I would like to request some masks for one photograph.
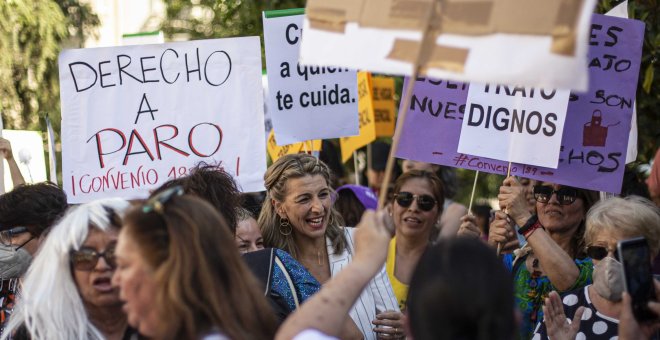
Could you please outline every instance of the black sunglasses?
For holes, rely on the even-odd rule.
[[[586,249],[586,255],[595,260],[601,260],[607,256],[609,252],[608,248],[607,248],[603,246],[597,246],[593,245],[591,246],[587,246]],[[613,254],[615,259],[618,259],[618,250],[614,248]]]
[[[162,215],[164,206],[168,201],[174,197],[182,196],[185,192],[182,186],[175,186],[165,190],[149,199],[142,208],[142,211],[145,213],[156,212]]]
[[[400,207],[407,208],[412,205],[413,200],[417,200],[417,205],[421,211],[431,211],[436,205],[436,200],[432,196],[428,195],[415,195],[409,192],[400,192],[394,195],[395,200]]]
[[[100,257],[103,257],[106,262],[112,269],[116,269],[116,260],[115,253],[116,243],[112,243],[102,252],[98,252],[91,248],[82,248],[79,250],[70,250],[70,260],[74,269],[82,271],[92,271],[96,266]]]
[[[554,193],[557,195],[557,199],[560,205],[569,205],[576,201],[579,192],[575,189],[570,187],[562,187],[555,191],[551,186],[536,185],[534,188],[534,197],[537,202],[542,203],[548,203]]]

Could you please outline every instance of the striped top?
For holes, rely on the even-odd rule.
[[[371,322],[376,319],[376,314],[386,311],[400,311],[398,305],[397,300],[393,291],[384,265],[380,272],[370,281],[368,285],[361,294],[349,314],[352,319],[364,335],[364,339],[376,339],[376,334],[372,330],[374,326]],[[329,256],[330,270],[333,277],[339,273],[352,259],[354,241],[353,236],[354,228],[343,228],[347,242],[347,248],[340,254],[334,254],[334,250],[330,240],[326,238],[326,243]]]

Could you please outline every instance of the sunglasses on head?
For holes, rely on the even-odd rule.
[[[569,187],[562,187],[555,191],[552,186],[535,185],[534,188],[534,197],[537,202],[542,203],[548,203],[554,193],[557,195],[557,199],[560,205],[570,205],[576,200],[578,196],[578,192],[576,189]]]
[[[417,205],[420,210],[425,211],[431,211],[436,205],[436,200],[432,196],[428,195],[415,195],[409,192],[400,192],[394,195],[394,197],[398,205],[404,208],[407,208],[411,206],[414,200],[417,200]]]
[[[96,249],[84,247],[78,250],[72,250],[70,253],[70,260],[74,269],[82,271],[92,271],[96,266],[100,257],[103,257],[105,261],[112,269],[116,269],[116,262],[115,253],[116,243],[112,243],[102,252],[97,252]]]
[[[142,212],[146,213],[155,212],[162,214],[165,204],[174,197],[182,196],[185,192],[182,186],[175,186],[165,190],[149,199],[142,208]]]
[[[595,260],[601,260],[607,256],[609,252],[608,248],[607,248],[603,246],[597,246],[593,245],[591,246],[587,246],[586,249],[587,256]],[[614,258],[618,259],[618,250],[616,249],[615,248],[613,252]]]

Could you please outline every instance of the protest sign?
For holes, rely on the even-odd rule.
[[[370,75],[366,72],[358,72],[358,95],[359,101],[358,105],[359,125],[359,135],[355,136],[340,138],[340,143],[342,159],[342,163],[346,162],[353,156],[353,152],[375,140],[376,136],[376,131],[374,113],[374,108],[370,83]]]
[[[411,76],[416,71],[413,66],[419,64],[421,74],[438,79],[505,84],[519,86],[586,90],[588,83],[586,65],[587,42],[590,16],[596,0],[574,1],[515,0],[502,1],[436,0],[308,0],[301,51],[301,63],[305,65],[334,66],[368,70],[373,72]]]
[[[279,16],[280,11],[264,12],[264,37],[269,93],[268,106],[278,143],[284,145],[316,139],[327,139],[355,135],[359,134],[357,111],[357,89],[356,72],[345,68],[329,67],[303,66],[298,64],[303,18],[303,14]]]
[[[12,146],[12,154],[26,183],[37,183],[47,180],[46,165],[44,151],[44,147],[41,133],[37,131],[15,130],[3,130],[3,138],[9,140]],[[11,191],[14,187],[8,165],[5,159],[4,164],[4,186],[6,191]]]
[[[186,175],[190,168],[201,161],[221,166],[233,176],[243,191],[263,191],[263,174],[266,168],[265,143],[263,136],[263,112],[260,47],[258,37],[243,37],[151,45],[65,50],[59,56],[62,117],[63,186],[71,203],[80,203],[104,197],[143,198],[154,188],[169,180]]]
[[[562,138],[558,169],[514,163],[511,167],[512,175],[619,194],[621,188],[632,109],[637,84],[644,28],[644,24],[639,21],[594,14],[592,24],[589,55],[590,85],[588,92],[571,94]],[[417,80],[397,157],[506,175],[508,162],[456,152],[463,119],[467,116],[466,103],[469,85],[423,78]]]
[[[390,77],[372,76],[371,78],[375,122],[376,128],[376,137],[392,137],[394,133],[396,114],[396,105],[394,97],[395,89],[395,84],[394,79]]]
[[[271,130],[268,136],[267,146],[269,155],[272,161],[274,162],[281,157],[285,155],[291,154],[295,154],[307,151],[310,152],[317,151],[321,151],[321,140],[316,140],[297,143],[286,145],[278,145],[275,137],[274,130]]]
[[[568,90],[552,90],[494,85],[472,84],[468,92],[465,115],[459,141],[458,151],[462,153],[502,160],[546,167],[557,168],[561,140],[569,94]]]

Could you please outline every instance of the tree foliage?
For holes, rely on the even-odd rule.
[[[63,46],[67,44],[80,47],[85,36],[91,34],[99,24],[99,19],[91,10],[88,4],[81,4],[79,0],[5,0],[0,3],[0,73],[0,108],[7,128],[45,130],[44,122],[39,119],[41,112],[48,113],[53,121],[55,131],[59,131],[60,121],[59,88],[57,57]]]
[[[305,0],[270,0],[262,1],[240,0],[164,0],[166,7],[166,17],[160,26],[168,40],[183,38],[192,40],[199,39],[219,38],[241,36],[260,36],[262,45],[262,57],[263,55],[263,34],[262,11],[281,9],[288,9],[305,7]]]

